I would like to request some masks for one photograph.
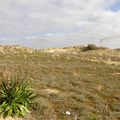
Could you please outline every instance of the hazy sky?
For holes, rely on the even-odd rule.
[[[25,45],[31,47],[40,48],[55,47],[59,47],[73,45],[82,44],[95,43],[99,45],[100,43],[100,39],[106,37],[115,36],[119,36],[120,34],[120,0],[0,0],[0,43],[3,44],[14,44]],[[120,37],[115,37],[117,38],[106,39],[103,44],[106,46],[113,47],[120,47]]]

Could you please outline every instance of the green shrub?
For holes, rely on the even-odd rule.
[[[83,51],[94,50],[98,49],[96,45],[92,44],[87,44],[89,45],[82,50],[85,50]]]
[[[9,116],[16,117],[24,117],[28,112],[29,114],[29,105],[33,102],[33,98],[34,99],[36,95],[33,93],[33,89],[31,89],[31,87],[27,85],[27,83],[19,81],[12,80],[8,82],[4,81],[3,80],[0,86],[0,114],[4,116],[5,117]]]

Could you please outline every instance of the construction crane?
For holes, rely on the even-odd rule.
[[[101,47],[103,47],[103,41],[108,39],[115,38],[119,38],[120,36],[120,35],[115,35],[113,36],[105,37],[100,39]]]

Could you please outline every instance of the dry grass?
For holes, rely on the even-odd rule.
[[[31,53],[28,48],[22,48],[17,46],[11,54],[11,47],[6,46],[2,50],[0,57],[0,76],[9,77],[10,73],[19,74],[21,79],[27,73],[26,77],[29,82],[38,94],[38,98],[36,99],[35,103],[32,107],[31,113],[32,117],[28,116],[24,120],[74,120],[76,115],[79,120],[88,120],[94,116],[96,116],[97,120],[120,120],[120,78],[120,53],[118,50],[104,49],[100,49],[89,51],[82,51],[83,47],[73,47],[61,49],[54,49],[52,53],[44,50],[40,50],[30,49]],[[71,115],[66,115],[66,111],[70,111]],[[107,64],[109,63],[115,63],[113,64]],[[3,51],[5,51],[3,55]]]
[[[16,118],[8,117],[6,118],[0,117],[0,120],[24,120],[21,118]]]

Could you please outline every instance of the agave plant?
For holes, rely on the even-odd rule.
[[[33,102],[33,98],[34,99],[36,95],[33,93],[33,89],[24,82],[12,80],[9,82],[2,81],[1,85],[0,86],[0,114],[1,114],[6,117],[6,116],[10,116],[15,117],[15,116],[20,117],[22,116],[23,118],[28,112],[29,114],[29,105]]]

